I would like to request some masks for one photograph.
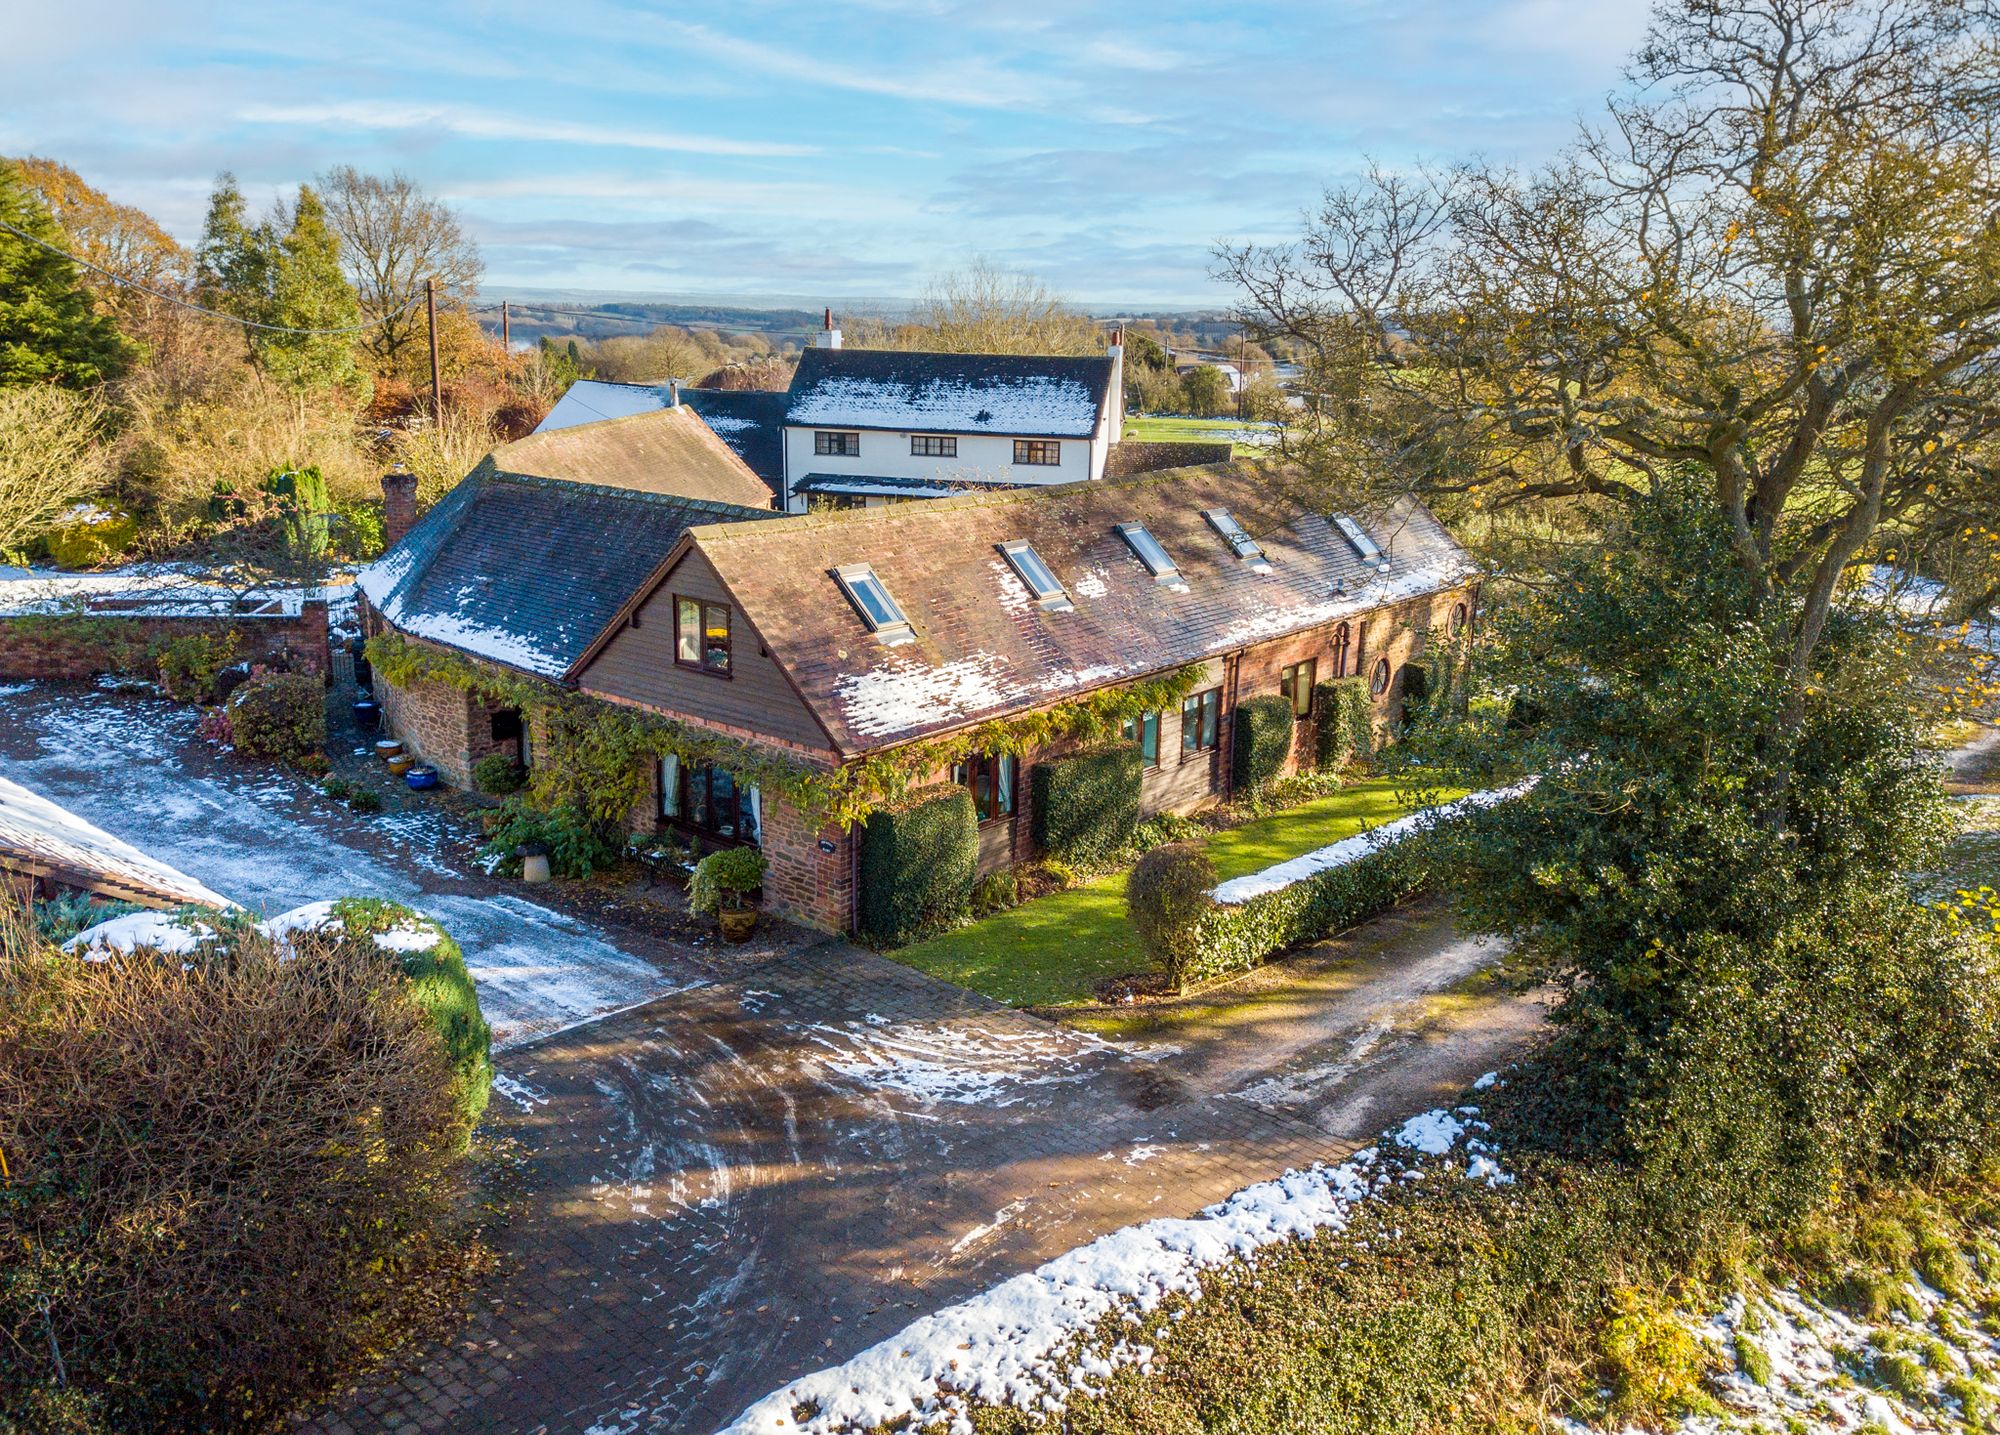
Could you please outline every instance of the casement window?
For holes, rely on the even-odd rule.
[[[728,605],[677,596],[675,600],[675,657],[677,665],[694,668],[721,676],[730,676],[732,659],[731,614]]]
[[[988,822],[1011,816],[1015,809],[1017,758],[1004,754],[976,754],[952,765],[951,780],[968,788],[972,794],[975,810],[979,821]]]
[[[1221,689],[1217,687],[1190,695],[1184,699],[1182,709],[1181,748],[1183,761],[1216,749],[1219,744],[1219,722]]]
[[[859,457],[860,453],[860,434],[856,432],[826,431],[814,431],[814,453],[819,456]]]
[[[1330,669],[1333,676],[1337,678],[1347,676],[1349,655],[1352,644],[1352,632],[1349,624],[1341,623],[1334,631],[1329,653]]]
[[[1056,466],[1060,464],[1060,443],[1056,441],[1016,439],[1013,444],[1013,461],[1015,465]]]
[[[807,495],[807,511],[812,513],[861,509],[866,507],[865,499],[859,496],[844,494],[829,494],[814,492]]]
[[[912,435],[910,439],[910,452],[912,456],[951,458],[957,456],[957,438],[952,436]]]
[[[1295,716],[1301,719],[1311,717],[1314,687],[1316,679],[1316,659],[1308,659],[1302,662],[1286,666],[1281,670],[1280,693],[1290,702]]]
[[[1125,740],[1138,743],[1145,768],[1158,768],[1159,762],[1160,713],[1154,712],[1135,718],[1126,718],[1122,726],[1122,734]]]
[[[761,844],[761,793],[755,784],[738,784],[731,774],[708,763],[685,765],[673,754],[662,757],[659,767],[659,816],[666,822],[730,842],[753,846]]]
[[[1386,656],[1377,659],[1370,678],[1370,691],[1372,696],[1379,698],[1389,689],[1391,678],[1391,668]]]

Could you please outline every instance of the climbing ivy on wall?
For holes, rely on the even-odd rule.
[[[1032,712],[1003,718],[866,756],[833,769],[677,720],[624,708],[409,640],[393,632],[370,638],[365,652],[374,671],[396,687],[438,682],[532,714],[537,724],[536,760],[529,793],[538,807],[574,807],[598,822],[619,823],[649,794],[655,764],[670,753],[684,765],[710,763],[798,810],[810,830],[855,824],[935,778],[941,769],[973,753],[990,752],[1019,756],[1065,741],[1101,739],[1116,734],[1127,719],[1177,707],[1198,684],[1204,668],[1198,664]]]

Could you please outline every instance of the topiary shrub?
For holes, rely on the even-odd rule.
[[[381,951],[332,940],[285,948],[250,931],[223,960],[135,957],[86,962],[58,956],[0,912],[0,1144],[10,1167],[0,1206],[0,1250],[8,1251],[0,1299],[0,1412],[36,1412],[50,1388],[97,1407],[105,1431],[232,1431],[279,1429],[290,1410],[318,1399],[462,1289],[484,1260],[464,1222],[466,1111],[448,1052],[409,983],[383,980]]]
[[[479,791],[492,795],[503,796],[518,792],[526,783],[525,769],[517,759],[505,752],[496,752],[479,759],[472,767],[473,782]]]
[[[1314,687],[1314,704],[1317,720],[1315,761],[1322,770],[1337,770],[1351,762],[1364,763],[1372,759],[1374,747],[1372,701],[1367,691],[1365,678],[1349,677],[1321,682]]]
[[[155,639],[149,648],[149,654],[158,673],[161,685],[169,696],[180,702],[205,703],[216,697],[220,675],[235,659],[240,640],[238,632],[231,630],[226,632],[197,632]]]
[[[1235,787],[1253,793],[1278,777],[1291,753],[1296,718],[1290,701],[1279,695],[1263,695],[1238,704],[1232,725],[1233,735],[1232,761]]]
[[[1138,825],[1143,759],[1136,744],[1121,743],[1037,764],[1031,774],[1033,838],[1038,849],[1073,864],[1086,866],[1102,862],[1129,844]]]
[[[265,674],[242,683],[230,696],[227,711],[235,748],[246,755],[293,762],[325,748],[325,686],[319,678],[303,674]]]
[[[1178,841],[1155,849],[1141,858],[1128,879],[1126,894],[1128,916],[1156,968],[1169,978],[1177,989],[1182,986],[1199,958],[1199,920],[1214,904],[1210,894],[1217,881],[1216,869],[1203,843]]]
[[[861,929],[864,935],[881,947],[902,945],[961,916],[968,906],[975,879],[978,846],[977,820],[970,792],[960,784],[942,784],[912,792],[904,800],[871,813],[864,830],[860,858]]]

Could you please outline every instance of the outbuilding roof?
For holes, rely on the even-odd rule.
[[[573,481],[753,507],[770,507],[774,493],[691,407],[684,405],[538,432],[495,449],[487,461],[497,471],[518,476]]]
[[[1422,505],[1408,497],[1358,521],[1387,561],[1371,562],[1311,500],[1308,488],[1266,466],[1242,463],[1091,482],[692,529],[686,542],[700,549],[839,750],[851,756],[1232,652],[1248,645],[1465,583],[1476,570],[1466,554]],[[908,619],[908,630],[880,637],[844,593],[836,572],[866,566]],[[1061,587],[1067,604],[1040,602],[1022,581],[1004,546],[1027,543]],[[1256,541],[1261,561],[1241,558],[1206,513],[1225,510]],[[1170,572],[1156,576],[1121,528],[1143,527],[1170,560]],[[594,691],[587,660],[579,681]],[[644,693],[610,693],[643,702]]]
[[[561,678],[691,525],[760,519],[771,511],[633,488],[542,478],[502,471],[494,460],[519,444],[492,455],[430,510],[403,541],[359,576],[359,586],[373,607],[393,628],[536,676]]]
[[[1116,364],[1111,357],[988,355],[814,347],[803,352],[791,385],[785,422],[793,426],[1086,439],[1097,431],[1109,400]]]
[[[103,830],[39,794],[0,777],[0,868],[46,878],[65,886],[161,910],[192,904],[227,909],[235,904],[189,876]]]

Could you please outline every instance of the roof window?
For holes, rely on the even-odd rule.
[[[1390,565],[1389,560],[1376,543],[1354,519],[1344,514],[1333,514],[1332,521],[1365,564],[1386,572]]]
[[[1031,545],[1022,539],[999,544],[1000,549],[1017,575],[1044,609],[1051,611],[1070,611],[1074,607],[1066,591],[1046,563]]]
[[[1220,508],[1203,511],[1206,520],[1253,572],[1271,573],[1272,566],[1258,542],[1248,533],[1228,509]]]
[[[832,571],[844,591],[871,630],[886,644],[893,645],[913,640],[914,632],[906,616],[869,564],[840,566]]]
[[[1115,526],[1135,555],[1160,584],[1177,584],[1183,582],[1176,565],[1157,540],[1144,525],[1135,523],[1121,523]]]

